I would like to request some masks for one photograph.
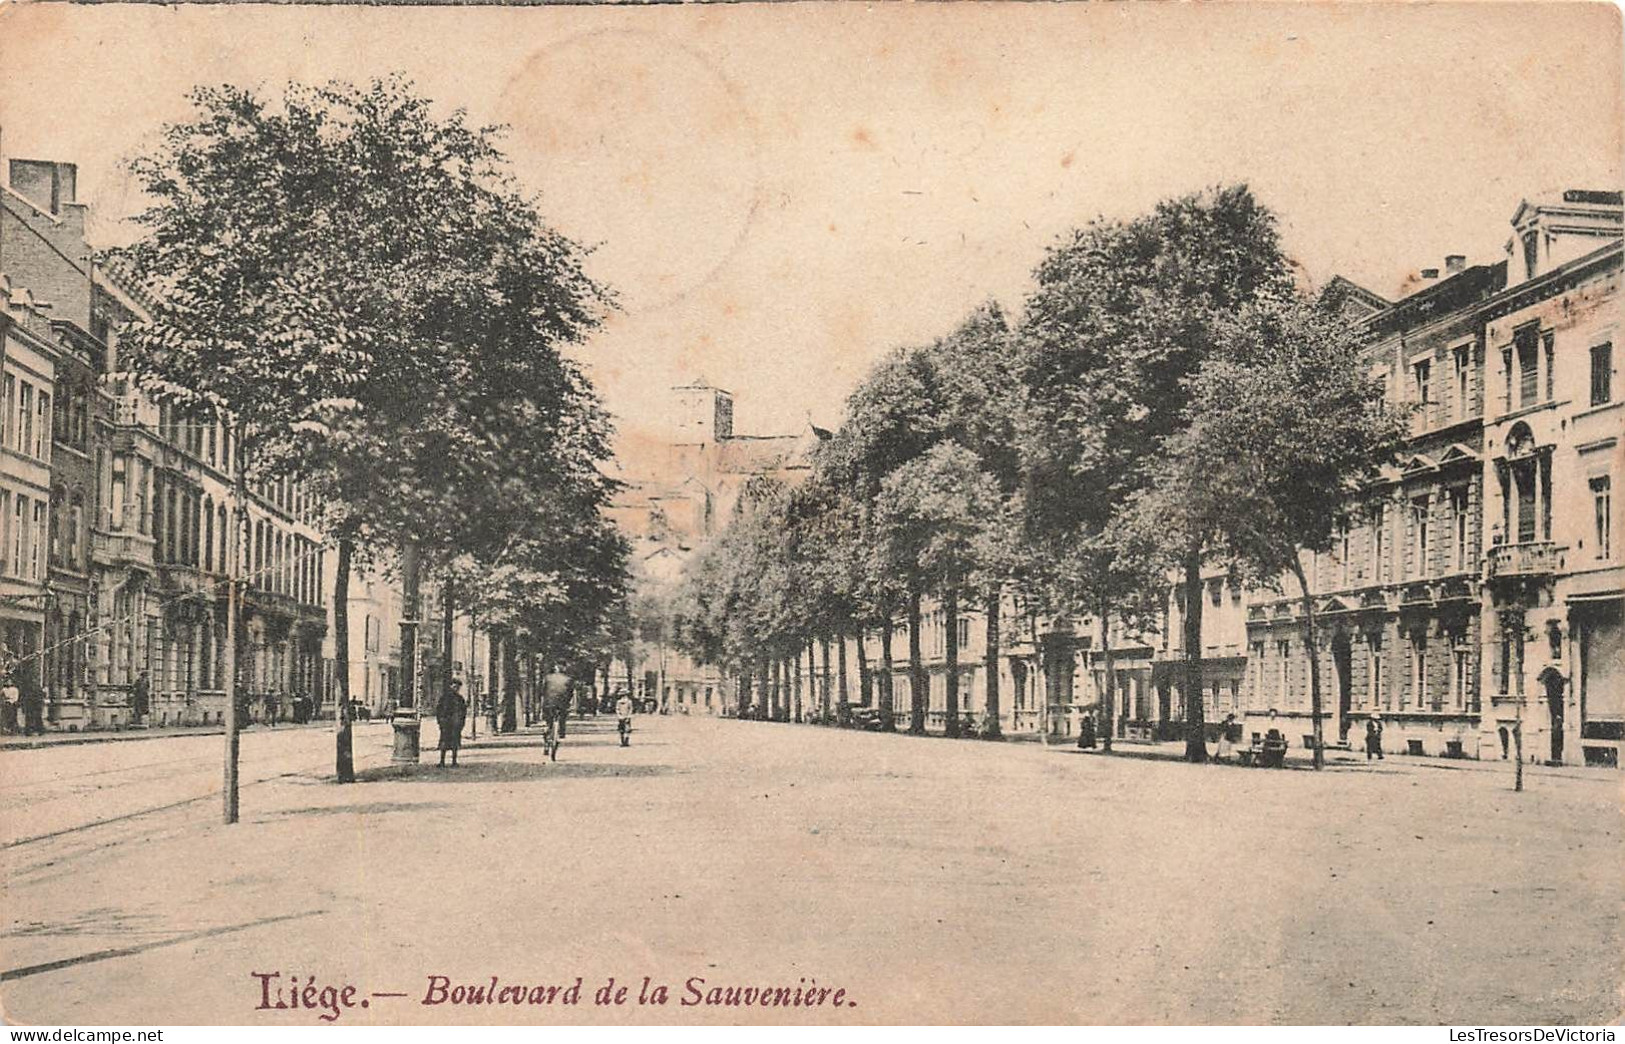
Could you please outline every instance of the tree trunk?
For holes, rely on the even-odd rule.
[[[768,720],[776,721],[780,718],[783,701],[784,663],[781,657],[774,655],[772,662],[772,697],[769,711]]]
[[[350,715],[348,590],[354,547],[350,538],[341,537],[338,544],[333,592],[335,711],[335,772],[337,783],[352,783],[355,779],[353,748],[353,728]]]
[[[956,582],[950,577],[945,585],[943,597],[943,609],[945,620],[945,732],[948,738],[958,738],[962,732],[959,703],[958,591]]]
[[[442,596],[444,617],[442,623],[442,661],[441,665],[439,699],[446,699],[449,693],[454,669],[454,583],[449,573],[443,580]]]
[[[1100,736],[1104,752],[1111,752],[1115,729],[1115,679],[1114,660],[1110,640],[1109,618],[1110,614],[1108,598],[1103,594],[1099,600],[1100,644],[1103,676],[1100,712]]]
[[[799,641],[789,665],[791,676],[791,697],[790,720],[797,723],[802,722],[803,712],[802,654],[805,648]],[[811,673],[809,669],[807,681],[810,687],[811,681]]]
[[[736,717],[742,719],[748,715],[752,699],[751,686],[753,666],[747,662],[741,666],[737,681],[737,696]]]
[[[982,733],[984,740],[1003,740],[1001,720],[1002,709],[1001,701],[1000,660],[1001,644],[1000,621],[1002,592],[999,585],[991,585],[985,597],[985,640],[986,648],[984,666],[986,700],[985,727]]]
[[[868,658],[866,646],[866,629],[861,625],[856,628],[854,643],[859,679],[859,687],[860,705],[866,707],[875,706],[874,695],[875,680]]]
[[[513,733],[518,729],[519,698],[518,658],[513,636],[509,634],[501,640],[502,660],[502,710],[501,732],[506,733]]]
[[[1185,608],[1183,623],[1183,632],[1185,648],[1184,693],[1186,720],[1186,760],[1195,763],[1205,762],[1207,758],[1205,739],[1202,693],[1201,638],[1201,621],[1203,609],[1203,587],[1201,575],[1201,554],[1199,548],[1187,552],[1184,563]]]
[[[242,430],[238,425],[235,442],[239,449],[238,458],[235,462],[233,519],[227,584],[228,588],[227,602],[225,743],[223,781],[223,819],[226,824],[234,824],[239,820],[240,698],[240,685],[238,677],[238,641],[239,637],[241,553],[243,529],[247,521],[247,493],[244,466],[246,455],[241,452]]]
[[[831,669],[831,642],[829,637],[825,636],[821,641],[822,670],[820,699],[819,701],[821,724],[827,726],[831,723],[832,698]]]
[[[477,613],[472,607],[469,612],[469,632],[470,640],[468,656],[467,677],[467,720],[470,739],[477,739],[480,710],[478,696],[478,687],[480,680],[476,655],[478,630]]]
[[[836,709],[837,724],[843,727],[848,725],[850,707],[848,675],[847,635],[843,632],[838,635],[838,650],[837,679],[838,683]]]
[[[921,650],[921,618],[920,607],[921,597],[917,589],[909,593],[907,615],[911,700],[909,734],[925,735],[929,693],[928,682]]]
[[[881,624],[881,672],[878,682],[878,697],[881,714],[881,725],[882,731],[890,732],[895,731],[894,673],[893,649],[894,625],[889,614]]]
[[[1317,623],[1314,613],[1313,598],[1300,560],[1295,556],[1292,567],[1300,588],[1303,611],[1303,635],[1309,663],[1313,742],[1313,767],[1318,771],[1324,766],[1324,742],[1322,716],[1322,696],[1318,658]]]

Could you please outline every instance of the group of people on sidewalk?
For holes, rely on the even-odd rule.
[[[457,767],[463,731],[466,724],[469,707],[467,700],[462,694],[462,684],[459,679],[453,678],[448,680],[445,691],[439,700],[435,710],[438,733],[439,766],[444,768],[449,753],[451,767]],[[616,702],[616,715],[623,721],[630,721],[634,709],[633,700],[623,692]]]
[[[1367,760],[1384,760],[1382,741],[1384,724],[1380,713],[1372,713],[1367,722],[1364,745]],[[1214,756],[1213,760],[1222,762],[1230,759],[1235,741],[1231,734],[1237,730],[1236,716],[1232,713],[1227,715],[1219,725]],[[1097,729],[1092,712],[1085,712],[1081,721],[1077,746],[1081,749],[1094,749],[1097,743]],[[1284,737],[1279,728],[1273,727],[1277,712],[1273,708],[1267,713],[1271,725],[1265,737],[1284,743]]]
[[[34,686],[22,687],[14,675],[8,675],[0,687],[0,714],[4,715],[0,722],[0,728],[5,734],[42,735],[46,732],[44,721],[44,695]]]

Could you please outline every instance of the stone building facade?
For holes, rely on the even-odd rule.
[[[1612,347],[1619,303],[1620,209],[1618,193],[1571,192],[1519,206],[1505,261],[1470,268],[1455,256],[1404,299],[1392,303],[1340,280],[1327,291],[1370,339],[1363,360],[1390,400],[1412,410],[1412,434],[1395,466],[1350,510],[1329,551],[1304,560],[1315,596],[1326,742],[1358,744],[1371,717],[1381,715],[1385,750],[1419,756],[1510,757],[1521,725],[1530,755],[1561,762],[1616,762],[1621,735],[1619,596],[1622,587],[1611,501],[1612,475],[1620,469],[1619,419]],[[1298,599],[1257,591],[1249,599],[1244,728],[1259,734],[1271,709],[1293,743],[1310,742],[1309,675]]]
[[[6,643],[22,681],[41,687],[50,725],[63,729],[214,723],[224,719],[226,582],[236,448],[219,419],[180,416],[117,379],[118,330],[143,310],[114,274],[93,263],[73,164],[10,159],[0,213],[0,277],[6,285],[6,413],[13,452],[26,434],[32,448],[4,468],[8,520],[22,504],[28,525],[8,529],[7,581],[15,558],[29,589],[6,594]],[[253,488],[247,498],[239,575],[246,579],[237,658],[249,720],[289,717],[296,695],[321,700],[326,553],[308,502],[296,487],[286,482]]]

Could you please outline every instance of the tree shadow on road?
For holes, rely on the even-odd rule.
[[[630,765],[581,761],[539,762],[491,761],[465,761],[457,767],[441,767],[433,763],[416,766],[384,766],[356,773],[358,782],[485,783],[539,782],[549,779],[584,778],[646,778],[671,774],[674,770],[668,765]]]
[[[371,802],[330,806],[316,806],[278,811],[261,817],[263,821],[269,821],[300,816],[321,815],[376,815],[397,812],[422,812],[450,807],[440,802]]]

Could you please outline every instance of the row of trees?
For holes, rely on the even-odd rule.
[[[1063,237],[1043,256],[1019,318],[984,303],[946,337],[887,354],[850,397],[844,424],[821,446],[811,479],[793,490],[763,479],[747,490],[733,524],[691,562],[677,604],[678,632],[694,654],[730,669],[741,681],[741,710],[813,644],[856,637],[862,691],[875,690],[884,728],[892,726],[892,651],[899,619],[907,633],[911,732],[925,731],[928,687],[921,656],[921,598],[930,597],[944,614],[947,734],[960,733],[958,617],[975,606],[986,621],[986,735],[998,736],[1001,602],[1014,591],[1025,615],[1097,620],[1107,687],[1100,710],[1111,714],[1111,623],[1142,630],[1156,625],[1172,578],[1185,589],[1183,694],[1189,759],[1205,760],[1201,672],[1202,571],[1221,563],[1243,581],[1270,586],[1292,577],[1302,598],[1318,741],[1320,704],[1313,609],[1300,558],[1328,546],[1339,519],[1403,437],[1405,421],[1360,367],[1358,333],[1299,287],[1272,214],[1239,184],[1173,199],[1130,221],[1097,220]],[[862,638],[877,634],[882,663],[871,678]]]
[[[122,336],[121,362],[147,394],[193,418],[224,421],[235,436],[238,534],[250,483],[291,475],[306,486],[320,510],[319,525],[338,549],[335,588],[336,769],[341,782],[353,779],[348,707],[348,582],[354,568],[401,573],[407,618],[417,618],[420,573],[430,569],[440,577],[446,621],[459,609],[552,666],[596,660],[624,615],[626,546],[603,512],[614,489],[599,465],[610,456],[611,425],[587,377],[564,351],[598,327],[614,299],[583,272],[583,248],[549,228],[515,181],[492,128],[470,126],[461,110],[442,118],[402,80],[290,87],[276,99],[233,86],[195,90],[191,119],[165,127],[159,145],[131,166],[151,205],[137,217],[144,235],[110,260],[149,304],[149,315]],[[235,699],[228,698],[227,818],[235,819]],[[235,583],[228,620],[236,627]]]

